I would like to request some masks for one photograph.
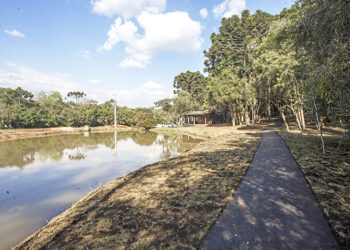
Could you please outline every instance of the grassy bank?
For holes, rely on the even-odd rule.
[[[204,134],[213,138],[202,142],[188,152],[171,159],[146,166],[122,178],[116,180],[93,191],[62,214],[51,220],[48,225],[35,233],[16,247],[22,249],[52,248],[56,249],[85,248],[156,248],[196,248],[225,207],[247,171],[259,143],[260,133],[255,130],[244,131],[227,127],[225,128],[191,128],[191,134]],[[215,132],[220,135],[214,137]]]
[[[343,249],[350,249],[350,142],[339,130],[333,129],[325,129],[325,141],[327,152],[326,156],[322,154],[321,142],[316,130],[308,130],[303,136],[296,130],[279,132],[282,137],[286,142],[296,160],[315,194],[320,204],[322,209],[335,233],[338,241]]]
[[[186,127],[166,128],[168,127],[156,128],[150,130],[150,131],[158,133],[175,133],[184,134],[188,135],[205,139],[216,137],[226,134],[231,132],[233,128],[230,126],[215,127],[203,126],[197,126],[195,127]],[[241,128],[237,126],[235,130],[236,134],[238,132],[237,128]]]

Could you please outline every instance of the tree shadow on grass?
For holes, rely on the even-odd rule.
[[[350,141],[341,139],[343,137],[334,135],[325,137],[325,141],[327,153],[325,155],[321,153],[322,151],[319,135],[303,135],[296,133],[289,133],[285,131],[279,133],[286,142],[315,195],[326,217],[334,232],[341,247],[345,249],[350,248],[350,199],[349,195],[350,191]],[[339,141],[343,142],[339,148]]]

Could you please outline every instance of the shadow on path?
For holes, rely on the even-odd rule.
[[[255,155],[253,162],[232,201],[225,210],[202,243],[200,249],[340,249],[305,179],[283,140],[275,132],[265,131],[260,145]]]

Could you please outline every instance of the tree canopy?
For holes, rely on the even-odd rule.
[[[178,95],[161,107],[177,119],[186,111],[192,109],[208,109],[218,110],[225,113],[233,125],[240,124],[251,124],[263,117],[272,117],[281,116],[288,130],[290,121],[295,121],[302,134],[308,124],[316,124],[321,135],[322,126],[329,124],[342,127],[350,131],[350,1],[299,0],[290,9],[284,9],[279,15],[273,15],[259,10],[252,14],[245,9],[240,16],[236,15],[222,19],[218,33],[211,34],[211,46],[203,52],[205,57],[203,70],[206,74],[187,71],[176,76],[174,80],[174,93]]]
[[[14,89],[8,88],[0,88],[0,128],[10,125],[16,128],[52,127],[63,126],[82,126],[86,125],[93,126],[111,125],[114,121],[114,114],[113,109],[114,101],[111,100],[99,105],[96,100],[86,99],[82,102],[78,103],[79,98],[86,96],[84,92],[70,92],[69,96],[74,97],[75,101],[65,102],[61,94],[57,91],[47,92],[40,91],[35,97],[31,92],[18,88]],[[117,121],[119,125],[136,126],[148,128],[159,123],[165,122],[163,111],[157,110],[153,108],[141,108],[133,109],[125,107],[117,107]]]

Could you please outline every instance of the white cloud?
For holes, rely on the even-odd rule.
[[[166,0],[92,0],[91,3],[93,6],[93,12],[110,17],[117,15],[121,16],[127,19],[129,18],[138,16],[142,11],[146,10],[153,13],[158,13],[162,12],[165,8],[166,4]]]
[[[171,12],[163,14],[157,14],[144,11],[136,18],[139,25],[144,31],[142,34],[138,33],[138,29],[132,21],[124,21],[124,24],[121,18],[117,18],[108,33],[108,39],[103,46],[99,47],[99,51],[104,50],[109,51],[119,42],[125,42],[126,44],[125,51],[128,56],[120,64],[121,67],[135,67],[142,68],[149,64],[152,57],[163,51],[168,51],[183,54],[195,52],[200,50],[202,44],[201,33],[201,27],[200,23],[191,19],[187,12]]]
[[[213,10],[213,12],[216,18],[226,17],[227,18],[232,16],[233,15],[240,15],[242,11],[246,8],[246,0],[225,0],[220,4],[215,6]]]
[[[5,62],[12,69],[9,71],[0,70],[0,86],[13,88],[20,87],[35,93],[41,91],[59,91],[64,96],[70,91],[84,91],[87,95],[88,98],[94,99],[100,102],[104,102],[116,97],[118,100],[118,105],[132,107],[146,107],[153,106],[154,102],[161,99],[172,96],[172,91],[170,87],[166,87],[161,84],[152,81],[148,81],[141,85],[140,86],[128,89],[122,89],[118,88],[110,90],[103,89],[102,87],[93,87],[84,85],[69,79],[70,75],[69,74],[49,73],[45,73],[24,65],[20,65],[12,62]],[[97,84],[101,82],[99,79],[91,79],[89,82]]]
[[[108,100],[112,98],[116,98],[119,106],[123,106],[134,107],[132,108],[139,107],[148,107],[153,106],[155,102],[161,99],[173,96],[171,88],[166,87],[161,84],[157,83],[153,81],[148,81],[137,87],[130,89],[115,89],[111,91],[106,90],[98,89],[93,90],[91,96],[96,100],[98,96],[103,99]]]
[[[131,59],[126,58],[126,59],[123,60],[119,65],[120,67],[125,68],[139,68],[141,69],[146,67],[146,65],[142,62],[138,62],[137,60]]]
[[[208,12],[206,8],[202,8],[200,11],[200,14],[202,18],[206,18],[208,16]]]
[[[11,36],[24,38],[25,36],[24,34],[17,30],[13,29],[12,31],[5,29],[4,32],[9,35]]]
[[[88,81],[91,83],[96,84],[102,83],[101,82],[101,80],[97,79],[92,79]]]
[[[135,35],[137,31],[137,28],[135,24],[131,21],[127,21],[123,23],[122,24],[122,20],[120,17],[115,20],[115,23],[111,25],[110,29],[107,34],[108,38],[108,40],[103,44],[105,45],[98,47],[98,51],[106,50],[107,51],[111,50],[119,41],[130,41],[135,39]]]
[[[90,58],[91,54],[90,56],[90,50],[83,50],[82,57],[87,59]]]
[[[6,87],[10,87],[14,88],[19,86],[25,89],[32,91],[44,91],[59,90],[65,93],[71,90],[79,90],[80,86],[76,83],[67,79],[70,75],[69,74],[49,73],[43,73],[24,65],[19,65],[12,62],[6,62],[9,67],[12,68],[12,72],[9,72],[0,70],[0,85],[5,85]]]

